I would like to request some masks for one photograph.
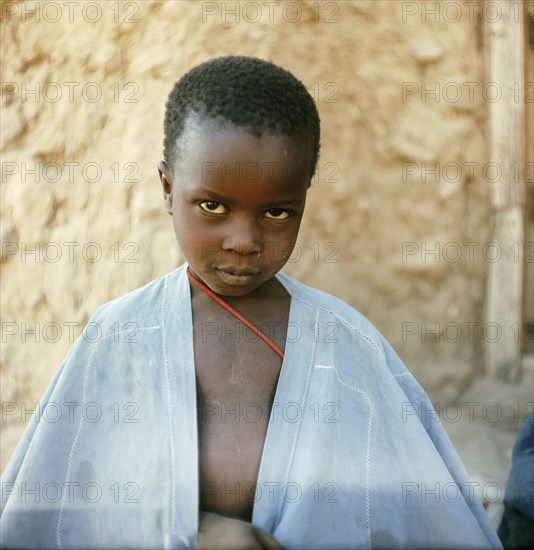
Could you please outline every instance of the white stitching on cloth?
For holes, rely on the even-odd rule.
[[[155,326],[141,327],[137,327],[137,331],[132,334],[131,330],[126,329],[122,329],[111,333],[111,334],[101,337],[98,342],[107,340],[111,338],[117,338],[119,335],[126,334],[130,335],[133,338],[138,331],[152,331],[156,330],[161,329],[161,325],[153,325]],[[124,343],[138,343],[132,340],[131,342],[124,341]]]
[[[167,338],[166,315],[168,277],[165,277],[161,309],[162,347],[163,349],[164,375],[168,415],[171,462],[171,516],[171,524],[172,532],[177,534],[180,539],[189,549],[190,545],[186,537],[181,533],[177,532],[176,519],[176,465],[174,441],[173,407],[172,402],[172,395],[170,387],[170,374],[167,350]]]
[[[94,353],[101,342],[111,337],[115,336],[115,334],[108,335],[91,344],[91,348],[85,369],[82,387],[82,403],[86,403],[86,394],[88,374],[93,361]],[[83,421],[83,415],[82,415],[79,422],[68,457],[67,465],[67,469],[65,477],[65,485],[70,482],[70,478],[74,451],[80,434],[82,429]],[[67,493],[66,491],[61,500],[60,507],[56,529],[56,537],[59,549],[62,550],[61,529]],[[138,330],[152,330],[159,327],[143,327]]]
[[[162,345],[164,372],[164,380],[165,384],[169,429],[170,452],[171,458],[171,522],[172,532],[176,533],[176,491],[175,468],[174,430],[173,425],[173,411],[170,387],[170,374],[168,361],[167,346],[166,312],[167,296],[167,289],[168,279],[166,276],[164,285],[161,309]]]
[[[366,513],[368,537],[368,548],[372,549],[371,532],[370,509],[370,454],[371,438],[372,424],[374,413],[374,407],[367,393],[360,389],[346,383],[340,379],[338,371],[335,366],[317,364],[315,367],[321,369],[333,370],[339,383],[343,386],[355,392],[362,394],[367,402],[369,407],[369,417],[367,429],[366,469]]]
[[[385,353],[376,343],[373,338],[351,324],[344,318],[334,311],[325,308],[312,303],[297,296],[293,295],[292,297],[304,304],[308,305],[317,309],[323,312],[331,314],[338,318],[341,322],[367,340],[372,347],[381,355],[385,357]]]
[[[318,341],[319,315],[319,310],[318,308],[315,316],[314,337],[311,358],[305,387],[301,403],[301,410],[304,410],[304,406],[307,398],[311,376],[317,341]],[[284,486],[287,482],[294,457],[298,438],[302,422],[302,416],[301,414],[298,423],[297,428],[293,442],[290,456],[285,474]],[[279,508],[275,522],[275,526],[277,526],[280,520],[284,500],[281,492]]]
[[[67,483],[69,483],[72,466],[73,455],[82,427],[83,415],[80,415],[80,419],[76,433],[72,443],[68,458],[64,487],[68,487]],[[93,361],[93,357],[98,343],[96,343],[91,345],[91,350],[87,362],[84,375],[82,389],[82,402],[85,403],[86,399],[86,388],[89,369]],[[59,550],[62,550],[61,532],[60,534],[66,497],[66,491],[65,491],[61,501],[57,525],[56,528],[56,536]]]
[[[162,329],[162,341],[166,390],[170,429],[171,461],[172,491],[172,528],[174,533],[176,533],[176,498],[175,465],[174,435],[172,415],[172,407],[170,387],[170,378],[166,345],[167,344],[166,329],[166,312],[167,290],[168,277],[165,277],[161,309],[162,321],[162,325],[137,328],[141,331],[150,331]],[[101,338],[96,342],[91,344],[91,349],[85,369],[82,387],[82,404],[86,401],[88,373],[93,362],[94,353],[100,343],[119,334],[126,333],[131,334],[130,330],[121,330]],[[65,478],[65,486],[70,482],[70,478],[74,451],[82,428],[83,416],[80,416],[78,427],[69,453]],[[65,492],[61,501],[56,530],[56,537],[59,550],[62,550],[61,529],[67,493]],[[191,547],[190,543],[182,533],[178,533],[180,540],[189,548]]]

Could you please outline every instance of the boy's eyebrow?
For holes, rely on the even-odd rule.
[[[194,188],[189,188],[188,187],[187,192],[194,194],[199,194],[203,193],[209,195],[214,198],[220,201],[224,201],[228,198],[212,190],[201,187],[192,187]]]
[[[187,188],[187,192],[194,194],[204,194],[208,195],[214,199],[219,202],[224,202],[229,200],[229,197],[220,194],[215,191],[201,187],[197,187],[188,189]],[[287,197],[289,198],[276,199],[269,201],[269,205],[273,207],[285,205],[286,206],[296,205],[300,205],[303,201],[303,199],[294,197]]]
[[[283,199],[271,201],[269,203],[272,207],[285,206],[299,205],[303,203],[303,199],[291,198],[287,198],[289,199]]]

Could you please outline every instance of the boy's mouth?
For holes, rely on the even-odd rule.
[[[246,285],[253,281],[258,276],[259,272],[253,269],[241,268],[230,266],[231,267],[216,268],[215,270],[220,280],[228,284],[238,286]]]

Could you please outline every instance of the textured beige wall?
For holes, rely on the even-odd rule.
[[[481,323],[487,265],[478,247],[471,259],[463,242],[489,242],[489,188],[479,167],[486,163],[485,100],[478,87],[470,98],[465,83],[481,82],[483,65],[477,18],[466,9],[457,22],[452,12],[423,19],[415,2],[371,1],[256,3],[262,10],[260,21],[254,3],[241,2],[239,23],[230,11],[235,2],[81,2],[79,6],[43,2],[4,2],[2,18],[2,242],[2,400],[18,411],[3,417],[2,463],[9,455],[22,428],[20,411],[37,402],[72,342],[69,326],[75,337],[98,305],[135,288],[176,267],[181,261],[169,218],[164,214],[155,164],[161,155],[164,101],[175,80],[188,69],[218,54],[244,54],[267,58],[294,72],[315,94],[322,119],[322,154],[316,181],[311,190],[295,259],[286,271],[307,283],[337,295],[365,313],[382,331],[434,399],[452,399],[480,373],[480,333],[469,332],[467,323]],[[464,91],[457,102],[421,93],[422,82],[431,88],[453,81]],[[462,167],[457,182],[453,172],[421,181],[421,163]],[[421,256],[422,241],[429,249],[457,242],[463,256],[451,262],[459,248],[450,246],[445,257]],[[452,323],[449,333],[421,341],[422,322],[431,328]],[[413,243],[418,252],[402,260],[403,243]],[[479,163],[470,177],[465,162]],[[403,337],[403,327],[417,333]],[[407,168],[418,173],[404,178]],[[447,89],[449,99],[458,88]],[[100,249],[100,260],[90,261]],[[37,325],[37,335],[27,331]],[[37,256],[26,251],[37,247]],[[463,329],[456,341],[456,327]],[[37,88],[37,97],[27,91]]]

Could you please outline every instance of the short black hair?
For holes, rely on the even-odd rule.
[[[315,173],[320,147],[320,119],[313,99],[302,82],[289,72],[270,62],[253,57],[239,56],[223,56],[205,62],[188,71],[174,86],[167,100],[164,123],[164,159],[171,167],[176,158],[176,145],[183,132],[187,118],[194,113],[214,119],[222,119],[245,129],[260,139],[267,132],[304,139],[311,147],[311,174]]]

